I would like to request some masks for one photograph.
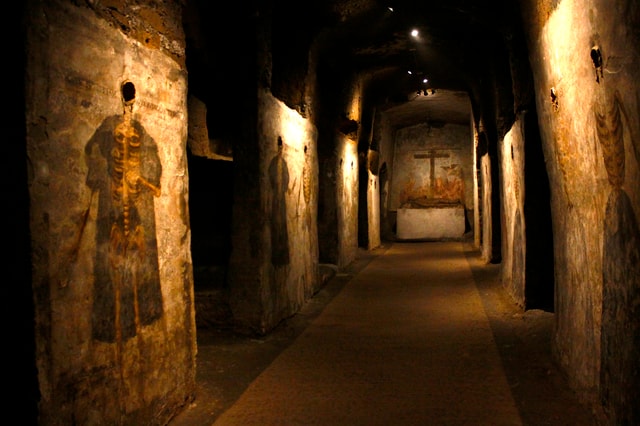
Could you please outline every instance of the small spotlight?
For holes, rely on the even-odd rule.
[[[411,35],[414,37],[418,37],[419,33],[417,29],[414,29],[411,31]]]
[[[407,74],[412,74],[412,71],[410,70],[406,71],[409,73]]]
[[[393,8],[389,6],[388,9],[388,10],[392,12],[395,10]]]
[[[423,84],[424,82],[426,84],[428,81],[427,77],[426,79],[425,77],[423,80]]]

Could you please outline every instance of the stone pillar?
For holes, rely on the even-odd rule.
[[[122,9],[118,15],[127,21],[128,34],[121,32],[122,23],[107,22],[116,14],[95,4],[95,10],[69,2],[32,3],[28,17],[26,116],[31,210],[32,260],[36,329],[36,357],[41,398],[39,409],[41,424],[143,424],[166,422],[194,396],[196,348],[189,222],[187,208],[186,142],[187,138],[186,69],[180,59],[184,41],[180,25],[181,7],[178,2],[139,8],[139,15]],[[159,40],[169,40],[173,50],[165,48]]]

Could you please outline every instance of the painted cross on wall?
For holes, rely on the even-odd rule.
[[[430,159],[429,174],[430,172],[429,179],[430,190],[428,194],[428,198],[436,198],[436,194],[435,189],[436,185],[435,164],[437,158],[448,158],[450,157],[449,153],[441,152],[435,149],[431,149],[425,153],[420,153],[414,154],[414,159]]]

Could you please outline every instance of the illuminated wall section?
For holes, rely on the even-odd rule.
[[[359,190],[358,186],[359,182],[358,174],[359,168],[357,147],[357,143],[345,137],[341,137],[339,141],[339,154],[337,158],[336,180],[338,224],[339,229],[338,240],[338,258],[339,262],[338,267],[343,267],[355,260],[358,244],[358,198]]]
[[[128,37],[86,7],[76,7],[70,2],[55,2],[54,6],[32,11],[28,47],[27,116],[33,274],[36,320],[37,364],[41,398],[40,407],[42,424],[148,424],[148,413],[166,421],[195,391],[195,333],[189,223],[187,215],[188,172],[186,168],[187,110],[186,101],[187,85],[185,69],[168,52]],[[181,17],[166,4],[165,19]],[[148,40],[155,40],[158,34],[147,34]],[[180,34],[176,34],[175,46],[179,46]],[[36,20],[46,15],[46,23]]]
[[[473,117],[471,125],[472,126],[473,142],[473,197],[474,219],[473,232],[474,230],[474,247],[479,248],[482,240],[481,219],[481,212],[480,207],[481,203],[480,196],[480,183],[479,179],[480,175],[480,171],[478,166],[479,162],[479,154],[478,150],[479,146],[479,139],[478,126],[476,126]]]
[[[640,7],[635,0],[593,1],[588,3],[565,0],[551,5],[530,1],[524,3],[523,18],[530,32],[529,49],[536,90],[536,101],[552,195],[551,203],[554,235],[556,294],[556,322],[554,350],[573,387],[603,405],[611,418],[611,424],[637,424],[640,419],[640,385],[636,362],[640,358],[638,310],[640,303],[640,261],[640,233],[638,226],[640,215],[640,133],[638,113],[640,106],[640,36],[636,30],[640,25]]]
[[[358,243],[359,165],[357,135],[348,135],[338,134],[337,144],[336,171],[336,185],[338,228],[338,267],[343,267],[351,263],[356,258]],[[360,126],[361,114],[361,100],[360,93],[363,87],[357,82],[353,87],[346,113],[348,119],[356,121]]]
[[[307,120],[275,98],[267,90],[261,90],[258,97],[259,105],[258,132],[260,152],[260,176],[256,184],[260,189],[262,209],[251,216],[262,223],[261,241],[252,242],[264,248],[256,275],[261,278],[259,292],[262,296],[262,307],[255,307],[258,312],[263,312],[262,325],[268,329],[299,310],[303,303],[317,290],[318,270],[317,213],[318,171],[315,127]]]
[[[374,174],[369,167],[367,171],[368,176],[367,185],[367,207],[368,229],[368,249],[378,248],[381,244],[380,223],[381,214],[380,207],[379,177],[377,173]],[[379,162],[375,159],[375,166]],[[371,159],[369,163],[371,166]],[[371,154],[374,151],[370,151]]]
[[[517,120],[505,136],[499,148],[499,158],[502,182],[500,186],[502,210],[502,246],[501,277],[502,283],[519,306],[525,307],[525,257],[527,248],[526,244],[524,208],[525,191],[524,180],[525,153],[524,148],[524,123],[520,114]]]

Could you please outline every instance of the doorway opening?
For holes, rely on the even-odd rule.
[[[216,160],[194,155],[188,151],[189,183],[189,209],[191,228],[191,247],[193,267],[197,326],[201,326],[226,324],[231,316],[228,304],[228,292],[227,273],[231,247],[231,236],[233,185],[234,161]]]

